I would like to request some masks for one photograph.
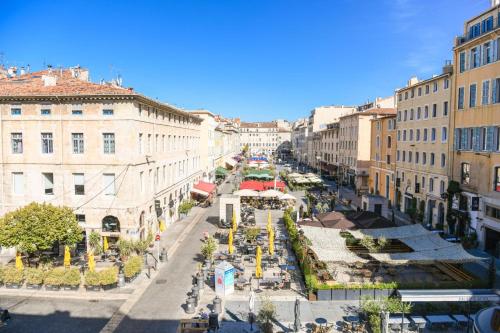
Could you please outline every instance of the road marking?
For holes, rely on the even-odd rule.
[[[113,315],[107,323],[102,329],[99,333],[109,333],[114,332],[122,321],[125,316],[129,313],[132,308],[141,297],[149,286],[155,279],[159,272],[159,270],[154,272],[154,276],[150,279],[145,280],[141,281],[141,283],[138,287]],[[193,219],[188,226],[187,226],[168,251],[169,256],[173,255],[179,246],[182,241],[186,238],[186,236],[194,227],[199,221],[202,216],[207,212],[205,210],[201,210]]]

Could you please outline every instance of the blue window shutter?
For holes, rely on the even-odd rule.
[[[494,131],[495,127],[491,126],[487,128],[487,135],[486,150],[488,151],[492,151],[494,146],[493,147]]]
[[[467,128],[463,128],[465,129],[462,129],[462,146],[464,150],[466,150],[468,146],[468,141]]]
[[[492,43],[492,61],[496,61],[497,59],[497,41],[495,38]]]
[[[480,149],[480,128],[476,127],[474,128],[473,129],[473,142],[472,146],[474,151],[479,151]]]
[[[454,150],[456,151],[460,150],[459,143],[459,129],[457,128],[455,128],[454,133]]]
[[[492,86],[492,94],[491,103],[493,104],[497,102],[496,100],[497,88],[497,80],[495,79],[493,79]]]

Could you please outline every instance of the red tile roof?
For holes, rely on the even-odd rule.
[[[35,72],[9,78],[0,79],[0,96],[59,96],[90,95],[137,95],[131,88],[126,88],[108,84],[100,84],[94,83],[73,77],[69,69],[61,70],[53,70],[50,72],[46,70]],[[56,84],[51,86],[45,86],[42,78],[45,74],[56,78]]]

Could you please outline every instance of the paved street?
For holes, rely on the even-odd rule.
[[[213,233],[217,228],[216,224],[219,213],[218,201],[213,206],[206,209],[201,219],[182,242],[176,252],[163,267],[153,282],[115,330],[120,333],[145,331],[152,332],[175,332],[178,324],[178,320],[185,317],[182,307],[186,300],[187,293],[192,285],[191,275],[195,272],[200,259],[199,254],[203,232],[207,231]],[[227,193],[232,191],[232,184],[224,183],[218,193]]]
[[[105,301],[97,299],[91,300],[79,300],[44,298],[16,297],[3,296],[0,299],[0,308],[8,308],[12,318],[5,330],[7,332],[37,333],[46,332],[76,332],[80,333],[91,332],[97,332],[102,329],[111,316],[116,311],[123,301],[115,300],[109,301]]]

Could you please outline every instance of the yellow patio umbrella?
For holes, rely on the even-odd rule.
[[[269,254],[272,255],[274,254],[274,232],[271,228],[269,235]]]
[[[229,254],[233,254],[234,250],[233,245],[233,230],[231,229],[229,230],[228,245],[228,250]]]
[[[18,251],[16,254],[16,256],[15,265],[16,269],[21,270],[23,270],[24,267],[23,264],[21,257],[21,255]]]
[[[103,249],[105,253],[109,248],[109,246],[108,241],[106,236],[104,236],[103,239]]]
[[[266,228],[268,232],[269,234],[270,232],[270,231],[272,228],[272,223],[271,214],[269,210],[268,213],[268,219]]]
[[[160,220],[159,227],[160,232],[164,232],[166,230],[166,226],[164,221],[162,220]]]
[[[71,264],[71,257],[70,250],[68,245],[65,246],[64,259],[64,266],[65,268],[69,268]]]
[[[235,211],[233,211],[232,220],[232,228],[235,233],[237,229],[236,219],[236,216]]]
[[[88,255],[88,267],[89,271],[95,271],[95,263],[94,256],[92,252],[89,252]]]
[[[260,246],[257,246],[256,253],[256,270],[255,274],[256,278],[262,278],[263,273],[262,270],[261,264],[262,256],[262,251]]]

